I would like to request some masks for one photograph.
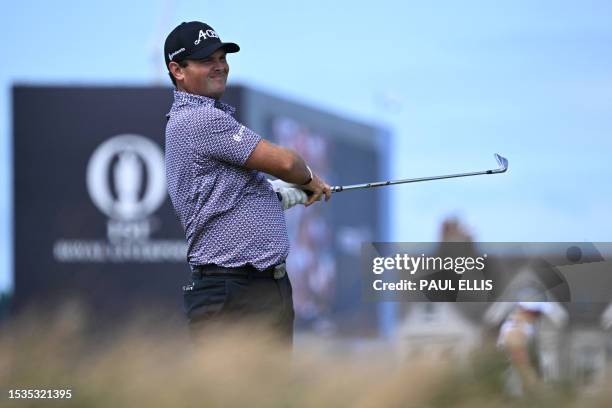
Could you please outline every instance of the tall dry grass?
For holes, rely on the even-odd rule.
[[[505,361],[492,350],[480,350],[463,365],[451,360],[435,364],[423,358],[400,363],[392,346],[384,342],[372,347],[353,349],[349,341],[300,336],[290,359],[282,346],[254,326],[226,332],[214,339],[210,338],[203,343],[195,343],[182,331],[153,324],[145,317],[138,319],[119,333],[89,331],[87,318],[77,305],[69,305],[59,313],[43,316],[31,313],[2,326],[0,334],[0,382],[3,392],[0,407],[46,406],[103,407],[445,407],[491,407],[542,406],[563,407],[612,406],[612,397],[604,393],[588,396],[572,392],[570,387],[548,387],[520,400],[504,395],[502,377]],[[8,389],[72,389],[72,400],[8,400]]]

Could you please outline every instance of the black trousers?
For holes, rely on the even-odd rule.
[[[291,283],[286,272],[281,279],[276,279],[270,276],[261,276],[254,273],[244,274],[223,273],[210,275],[194,273],[192,277],[192,284],[187,286],[183,287],[184,307],[188,318],[192,336],[199,340],[215,335],[218,328],[244,328],[248,330],[250,324],[256,325],[263,330],[269,331],[286,345],[291,346],[293,341],[293,333],[294,313]]]

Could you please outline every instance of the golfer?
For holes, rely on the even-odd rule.
[[[283,211],[297,204],[309,206],[324,196],[328,201],[331,196],[330,187],[313,172],[296,152],[270,143],[233,118],[234,108],[219,101],[224,93],[229,70],[226,54],[240,51],[238,44],[221,41],[217,32],[207,24],[195,21],[180,24],[167,37],[164,48],[165,62],[175,88],[173,105],[167,116],[165,155],[168,191],[178,218],[184,229],[187,242],[187,259],[192,271],[192,283],[183,288],[185,310],[194,334],[208,333],[217,323],[232,324],[248,321],[273,330],[283,341],[292,342],[294,314],[291,284],[285,269],[285,261],[289,251],[288,235]],[[263,173],[278,177],[270,182]]]

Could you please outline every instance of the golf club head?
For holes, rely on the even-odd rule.
[[[494,156],[499,165],[499,168],[495,170],[495,173],[503,173],[507,171],[508,167],[508,160],[500,155],[496,153],[495,152]]]

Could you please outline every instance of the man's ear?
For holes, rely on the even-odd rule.
[[[177,81],[182,80],[184,79],[184,75],[182,69],[182,68],[178,63],[173,61],[169,63],[168,68],[170,72],[175,78]]]

